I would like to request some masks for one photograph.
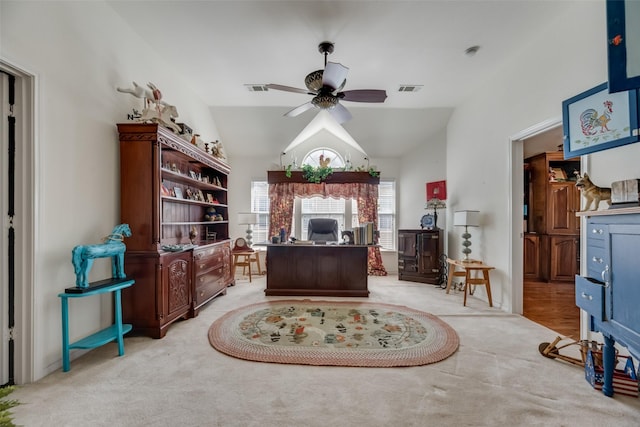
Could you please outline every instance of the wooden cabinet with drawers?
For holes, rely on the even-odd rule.
[[[229,166],[188,141],[157,124],[127,123],[118,125],[120,141],[120,196],[121,222],[130,225],[132,236],[126,240],[127,250],[125,254],[127,273],[136,280],[136,284],[122,291],[123,319],[133,325],[133,331],[157,338],[163,338],[170,324],[177,320],[196,316],[201,308],[215,297],[225,293],[226,287],[235,282],[231,276],[231,248],[228,225],[227,187]]]
[[[443,279],[443,269],[440,258],[443,252],[442,230],[398,230],[398,274],[399,280],[403,280],[435,284],[440,284]]]

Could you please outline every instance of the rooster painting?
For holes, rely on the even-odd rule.
[[[581,129],[585,136],[592,136],[599,132],[602,133],[609,130],[607,126],[608,123],[611,119],[612,110],[613,103],[608,100],[603,102],[605,108],[603,113],[600,116],[597,111],[591,108],[584,111],[580,116]]]

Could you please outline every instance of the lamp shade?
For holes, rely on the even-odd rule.
[[[458,211],[454,212],[454,226],[479,226],[479,211],[469,210],[464,210],[462,211]]]
[[[259,222],[258,214],[254,213],[238,213],[237,222],[239,224],[249,225],[256,224]]]

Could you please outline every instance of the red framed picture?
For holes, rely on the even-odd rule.
[[[432,200],[432,199],[436,198],[440,200],[446,200],[447,196],[446,191],[446,180],[441,180],[443,181],[439,181],[426,183],[426,201]]]

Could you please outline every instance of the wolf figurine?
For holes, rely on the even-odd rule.
[[[586,205],[582,211],[588,211],[593,202],[594,206],[593,210],[597,210],[601,201],[605,201],[611,205],[611,188],[605,188],[595,185],[590,179],[586,172],[583,176],[577,175],[576,187],[582,192],[582,194],[586,201]]]

